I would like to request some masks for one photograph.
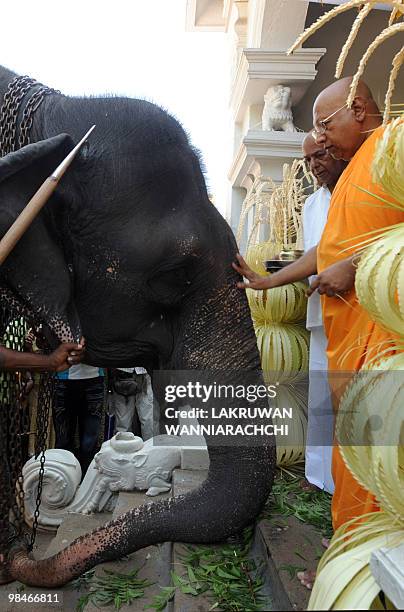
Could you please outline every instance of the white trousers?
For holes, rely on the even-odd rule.
[[[146,381],[146,390],[135,395],[126,397],[113,391],[113,408],[115,416],[115,432],[121,432],[132,431],[132,423],[136,409],[141,427],[142,440],[146,440],[153,437],[153,395],[150,376],[145,373]]]
[[[327,340],[322,326],[311,328],[309,367],[308,423],[305,457],[305,474],[308,481],[312,484],[331,493],[335,490],[331,472],[332,445],[334,429],[334,420],[330,389],[328,381],[328,366],[326,354]]]

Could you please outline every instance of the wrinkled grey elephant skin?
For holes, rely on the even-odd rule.
[[[208,199],[200,162],[179,123],[160,108],[146,101],[119,97],[75,98],[55,94],[47,96],[35,115],[31,144],[0,160],[0,235],[4,233],[38,187],[94,122],[97,127],[55,193],[0,270],[0,285],[12,291],[19,301],[27,304],[55,335],[55,342],[85,336],[87,344],[86,362],[99,366],[145,366],[149,369],[259,372],[260,361],[246,297],[236,286],[238,278],[230,266],[237,248],[232,232]],[[10,554],[9,571],[12,577],[30,585],[51,587],[63,584],[98,563],[119,557],[148,545],[166,541],[217,543],[251,523],[262,509],[271,487],[275,463],[273,442],[234,447],[218,447],[209,439],[210,468],[207,480],[194,492],[137,508],[92,533],[81,537],[54,557],[36,562],[23,551]],[[0,67],[0,103],[14,74]]]

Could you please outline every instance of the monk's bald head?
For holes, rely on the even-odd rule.
[[[353,102],[350,108],[346,104],[352,81],[352,77],[346,77],[333,83],[321,92],[316,99],[313,108],[313,122],[317,133],[316,142],[329,150],[330,154],[339,159],[350,160],[369,135],[381,122],[381,117],[376,103],[369,88],[364,81],[359,81]]]
[[[331,84],[318,95],[314,103],[313,111],[323,112],[327,109],[334,109],[345,104],[349,95],[353,77],[349,76],[338,80]],[[360,80],[356,90],[355,97],[360,97],[366,100],[378,110],[377,106],[373,98],[371,90],[364,81]],[[327,114],[331,114],[332,110]]]

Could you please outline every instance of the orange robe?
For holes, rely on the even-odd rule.
[[[341,176],[333,192],[326,225],[319,244],[317,254],[317,264],[319,273],[338,261],[352,255],[357,249],[356,245],[369,236],[358,237],[367,232],[397,223],[404,222],[404,212],[384,205],[377,199],[359,190],[357,185],[392,201],[371,178],[371,166],[377,141],[383,133],[382,126],[368,137],[358,150]],[[350,293],[343,295],[345,302],[337,297],[330,298],[323,295],[323,313],[325,330],[328,341],[327,350],[330,384],[333,395],[334,406],[338,406],[338,400],[351,375],[379,352],[380,344],[394,337],[374,322],[359,304],[354,289]],[[335,485],[332,507],[333,525],[335,529],[348,520],[378,509],[374,497],[357,483],[344,463],[337,446],[334,446],[332,468]],[[344,371],[347,375],[340,380],[332,373]],[[349,246],[352,250],[341,252]]]

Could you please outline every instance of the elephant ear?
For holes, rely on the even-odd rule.
[[[48,171],[43,180],[51,173],[73,147],[74,143],[71,137],[67,134],[61,134],[46,140],[35,142],[7,155],[0,159],[0,183],[8,179],[17,173],[33,166],[46,166]],[[21,210],[25,204],[21,202]],[[38,181],[38,187],[42,182]]]
[[[42,210],[0,268],[0,287],[12,293],[19,302],[29,307],[39,321],[46,324],[55,334],[60,341],[78,339],[81,333],[77,315],[73,302],[71,277],[63,248],[63,239],[54,220],[56,208],[65,208],[57,190]],[[73,147],[74,143],[69,135],[63,134],[28,145],[0,159],[0,238],[4,235],[42,183],[53,171]]]

